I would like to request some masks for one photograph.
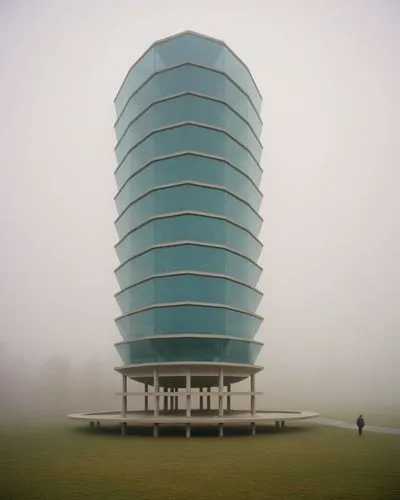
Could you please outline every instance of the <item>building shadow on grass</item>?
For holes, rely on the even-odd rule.
[[[73,427],[73,432],[89,435],[113,436],[122,438],[133,437],[153,437],[153,427],[149,426],[128,426],[126,435],[121,437],[121,426],[112,424],[103,424],[99,427],[91,428],[88,426],[79,426]],[[260,436],[274,435],[275,436],[291,434],[305,433],[315,429],[315,426],[292,424],[286,427],[277,429],[274,425],[261,425],[257,426],[255,437]],[[186,439],[185,426],[177,426],[173,427],[165,425],[159,427],[159,437],[178,437]],[[224,426],[224,438],[231,438],[250,437],[250,428],[243,426],[227,426]],[[210,427],[192,426],[191,431],[191,438],[212,437],[218,437],[218,426]]]

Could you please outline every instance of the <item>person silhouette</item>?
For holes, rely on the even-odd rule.
[[[357,419],[356,424],[358,428],[358,435],[361,436],[362,434],[363,429],[365,425],[365,422],[363,416],[362,417],[361,413]]]

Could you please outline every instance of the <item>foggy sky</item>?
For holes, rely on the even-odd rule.
[[[400,90],[400,4],[395,0],[249,0],[242,2],[223,0],[182,1],[0,0],[0,190],[1,258],[0,341],[6,342],[9,354],[39,363],[52,354],[64,354],[80,360],[93,355],[104,361],[106,369],[120,362],[112,344],[121,339],[113,320],[119,313],[113,294],[118,290],[113,271],[118,264],[113,246],[118,239],[113,224],[117,215],[113,200],[116,190],[113,172],[116,167],[113,99],[131,64],[156,40],[188,28],[224,40],[248,65],[263,95],[263,177],[261,188],[265,195],[261,211],[265,223],[260,237],[265,246],[259,262],[265,270],[258,286],[265,294],[258,312],[266,318],[256,338],[266,343],[257,361],[266,367],[260,378],[267,387],[281,386],[301,391],[313,386],[325,391],[370,390],[393,398],[400,382],[400,309],[399,160]]]

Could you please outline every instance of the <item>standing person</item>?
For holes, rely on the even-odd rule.
[[[360,437],[362,434],[363,428],[365,425],[364,419],[362,415],[360,414],[356,422],[356,424],[358,428],[358,433]]]

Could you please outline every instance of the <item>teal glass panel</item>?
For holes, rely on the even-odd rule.
[[[263,319],[252,314],[222,307],[189,305],[156,307],[117,318],[116,323],[124,340],[132,340],[151,335],[197,333],[225,335],[248,339],[253,339]]]
[[[228,74],[240,87],[244,89],[249,96],[258,112],[260,113],[262,101],[262,98],[258,90],[250,73],[244,64],[233,54],[229,48],[224,46],[223,57],[220,62],[218,68]]]
[[[223,245],[248,257],[256,262],[262,250],[262,244],[247,231],[227,221],[215,218],[196,215],[179,215],[150,221],[128,235],[116,245],[116,250],[121,263],[152,246],[169,242],[192,241]]]
[[[153,104],[127,127],[116,147],[115,152],[118,163],[122,161],[130,149],[156,129],[185,122],[194,122],[222,129],[232,135],[239,143],[248,148],[257,161],[261,160],[262,146],[247,123],[236,113],[229,108],[226,104],[201,97],[186,94]]]
[[[253,235],[258,236],[262,225],[262,220],[258,213],[242,201],[223,190],[185,184],[187,185],[174,186],[152,191],[129,206],[117,220],[115,224],[120,239],[139,225],[151,218],[158,215],[183,211],[192,211],[224,216],[248,229]]]
[[[258,112],[260,111],[261,105],[261,97],[249,72],[245,65],[223,44],[194,34],[186,34],[165,41],[155,46],[155,64],[156,70],[164,69],[170,67],[175,66],[183,62],[187,61],[217,70],[222,71],[229,75],[249,96]]]
[[[134,258],[130,259],[117,269],[115,273],[121,289],[126,288],[135,283],[156,274],[189,270],[194,270],[211,273],[224,274],[252,286],[256,286],[261,274],[262,269],[252,261],[244,257],[222,248],[191,244],[183,244],[152,249]]]
[[[181,275],[156,277],[147,280],[125,289],[117,294],[116,299],[123,315],[152,305],[186,301],[222,304],[250,311],[255,312],[262,298],[261,292],[226,278],[200,275],[180,274]]]
[[[223,43],[189,32],[156,43],[130,70],[115,100],[117,118],[115,129],[118,142],[115,151],[119,165],[115,173],[119,193],[115,199],[119,216],[115,224],[121,240],[115,248],[122,264],[115,272],[123,291],[115,295],[124,315],[115,320],[123,338],[129,340],[166,334],[182,335],[179,339],[147,339],[140,342],[122,343],[117,347],[125,363],[176,361],[223,361],[253,364],[261,346],[253,343],[223,339],[188,338],[187,333],[216,334],[252,340],[263,319],[253,313],[261,301],[261,294],[245,284],[255,285],[262,270],[256,263],[263,245],[257,238],[262,222],[258,214],[262,197],[258,189],[262,172],[259,164],[262,148],[259,139],[263,127],[260,117],[261,97],[248,69]],[[153,275],[185,270],[226,275],[222,277],[187,274],[158,277]],[[206,212],[210,216],[194,215],[165,216],[170,213],[183,211]],[[225,191],[210,187],[189,185],[189,181],[225,187]],[[161,305],[172,302],[182,304],[168,307]],[[226,276],[237,278],[241,283],[230,280]],[[171,184],[182,182],[187,183],[178,187]]]
[[[169,339],[145,339],[129,343],[122,343],[116,345],[117,350],[124,364],[134,364],[164,362],[179,362],[192,361],[215,362],[254,364],[262,346],[261,344],[239,340],[215,338],[202,338],[184,337],[180,339],[173,338]]]
[[[201,37],[186,33],[180,36],[174,37],[168,40],[161,41],[155,48],[157,56],[156,61],[156,65],[157,69],[161,69],[173,66],[185,61],[196,63],[207,67],[214,68],[223,51],[223,44]]]
[[[132,66],[127,75],[115,99],[115,107],[118,116],[125,106],[132,92],[138,89],[155,71],[155,58],[154,49],[150,49]]]
[[[115,173],[118,189],[120,189],[127,179],[141,167],[148,162],[158,157],[189,151],[211,155],[226,159],[251,178],[256,185],[260,184],[262,170],[250,152],[225,133],[216,130],[194,125],[184,125],[153,133],[129,152],[119,165]]]
[[[187,154],[157,161],[147,166],[128,179],[115,198],[117,209],[119,214],[135,199],[150,189],[159,186],[186,181],[186,180],[210,184],[224,187],[249,203],[254,210],[259,211],[262,199],[262,194],[246,176],[225,162],[195,155]]]
[[[256,136],[260,137],[263,123],[248,97],[239,87],[222,73],[189,64],[185,64],[180,66],[154,74],[148,81],[131,96],[122,112],[117,114],[117,120],[114,126],[118,142],[131,121],[133,120],[149,106],[157,100],[187,92],[196,93],[222,101],[235,110],[243,119],[247,121]]]

